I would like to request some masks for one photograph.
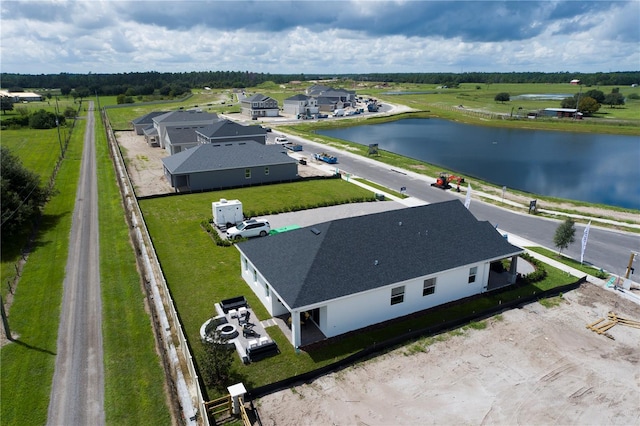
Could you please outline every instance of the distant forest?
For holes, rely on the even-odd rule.
[[[68,73],[35,75],[4,73],[0,73],[0,85],[3,89],[11,91],[49,89],[60,89],[63,95],[81,88],[100,95],[119,95],[127,92],[139,94],[152,93],[157,90],[179,93],[198,87],[209,87],[213,89],[254,87],[269,81],[280,84],[296,81],[322,80],[335,78],[356,81],[370,81],[392,83],[412,83],[456,86],[463,83],[480,83],[487,84],[510,83],[567,83],[573,79],[579,79],[586,86],[610,85],[623,86],[640,83],[640,71],[599,73],[572,73],[568,72],[554,73],[531,72],[511,73],[390,73],[327,75],[293,74],[276,74],[234,71],[210,71],[204,72],[166,73],[153,72],[106,74],[72,74]]]

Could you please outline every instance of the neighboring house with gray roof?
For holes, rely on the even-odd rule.
[[[317,103],[317,100],[313,97],[302,94],[298,94],[283,100],[283,110],[285,114],[290,114],[296,116],[300,115],[300,114],[308,116],[318,114],[319,111]]]
[[[289,157],[282,146],[276,145],[263,145],[252,140],[245,140],[236,142],[199,144],[194,147],[162,159],[165,177],[177,192],[183,192],[209,190],[297,180],[298,176],[297,171],[298,163],[296,159]]]
[[[241,254],[240,265],[242,277],[273,316],[291,316],[292,344],[298,348],[302,341],[301,314],[308,313],[315,326],[328,338],[512,284],[516,278],[517,257],[524,250],[509,243],[489,222],[479,221],[457,200],[331,221],[237,244]],[[510,270],[497,272],[503,259],[511,259]],[[289,253],[295,257],[279,255],[273,253]]]
[[[170,126],[166,128],[166,149],[171,155],[176,154],[190,148],[194,147],[198,144],[197,131],[205,128],[206,126],[175,127]]]
[[[332,113],[336,109],[341,108],[343,107],[342,103],[338,103],[338,102],[332,99],[321,96],[320,95],[317,99],[317,103],[319,111]]]
[[[277,117],[279,114],[279,108],[277,100],[259,93],[251,96],[240,99],[242,114],[249,116],[253,119],[256,119],[260,117]]]
[[[252,140],[266,146],[267,133],[265,129],[260,126],[245,126],[225,119],[197,130],[197,139],[200,144],[209,143],[232,142],[238,140]]]
[[[144,135],[144,130],[149,128],[153,128],[153,118],[165,114],[169,111],[156,111],[147,114],[143,116],[137,118],[131,121],[132,124],[137,135]]]
[[[209,113],[197,110],[178,110],[165,113],[161,115],[152,118],[153,125],[157,133],[157,140],[160,147],[171,153],[170,142],[167,137],[167,127],[178,127],[182,128],[212,125],[219,120],[217,114],[213,113]]]
[[[342,103],[346,106],[354,104],[357,98],[356,92],[344,89],[335,89],[331,87],[320,85],[313,85],[306,89],[306,95],[316,97],[316,98],[323,97],[327,98],[337,103]]]

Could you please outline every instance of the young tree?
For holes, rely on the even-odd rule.
[[[567,248],[570,244],[574,242],[576,229],[575,228],[575,223],[569,216],[563,223],[559,225],[554,236],[554,242],[555,246],[559,249],[558,254],[559,255],[561,254],[562,250]]]
[[[0,179],[1,196],[0,200],[1,214],[0,230],[2,240],[6,241],[22,229],[25,224],[37,215],[47,199],[48,193],[46,189],[40,187],[40,177],[24,167],[18,157],[14,156],[8,148],[1,146],[0,151],[1,164]]]
[[[201,367],[203,379],[206,385],[223,391],[227,385],[230,378],[231,365],[233,360],[232,357],[235,352],[235,350],[227,346],[225,341],[221,338],[219,330],[215,330],[210,336],[213,342],[203,341],[204,351],[203,361]]]
[[[503,103],[507,101],[510,101],[510,97],[509,93],[503,92],[496,94],[495,98],[493,99],[497,102],[501,102]]]

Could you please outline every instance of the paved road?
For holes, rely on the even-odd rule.
[[[464,201],[463,197],[453,191],[444,191],[430,186],[426,179],[394,168],[390,166],[357,156],[314,144],[296,137],[289,137],[291,141],[303,145],[305,156],[310,157],[312,153],[322,151],[338,157],[340,169],[399,191],[401,187],[407,187],[407,194],[432,203],[458,198]],[[473,199],[470,205],[470,211],[480,220],[486,220],[504,231],[521,237],[548,248],[554,248],[553,237],[560,221],[518,213]],[[640,251],[640,236],[631,233],[619,232],[598,228],[596,224],[592,223],[585,253],[585,261],[615,274],[625,274],[631,251]],[[576,240],[564,253],[576,259],[580,259],[581,241],[585,226],[576,225]]]
[[[60,324],[58,332],[57,351],[55,371],[48,414],[48,425],[104,425],[104,378],[101,315],[101,304],[99,258],[98,206],[93,102],[89,102],[86,130],[79,182],[76,198],[70,240],[69,253],[67,261]]]

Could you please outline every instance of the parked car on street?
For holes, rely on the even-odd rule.
[[[284,144],[288,143],[288,139],[284,136],[278,136],[280,137],[276,137],[275,142],[278,144]]]
[[[271,229],[268,221],[264,219],[249,219],[237,225],[227,229],[226,234],[228,240],[235,239],[255,237],[262,237],[268,235]]]

